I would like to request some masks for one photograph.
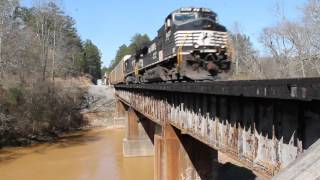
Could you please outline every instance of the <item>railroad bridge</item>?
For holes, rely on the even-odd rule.
[[[318,140],[320,133],[320,78],[308,78],[304,79],[290,79],[234,81],[201,82],[193,83],[188,82],[168,83],[136,84],[125,84],[115,85],[116,94],[118,98],[117,109],[119,113],[128,112],[128,139],[138,139],[138,124],[141,124],[154,146],[155,158],[155,179],[160,180],[193,179],[244,179],[254,179],[258,175],[268,179],[272,177],[292,162],[302,153]],[[230,159],[232,163],[222,163],[220,155]]]

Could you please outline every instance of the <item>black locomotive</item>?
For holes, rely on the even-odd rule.
[[[127,56],[119,65],[123,68],[114,68],[123,71],[123,83],[141,83],[165,81],[190,80],[192,81],[201,80],[214,80],[219,73],[225,72],[230,69],[230,62],[227,50],[228,36],[226,28],[217,22],[217,14],[206,8],[182,8],[173,12],[166,17],[165,23],[158,31],[157,37],[152,41],[150,46],[141,48],[135,55]]]

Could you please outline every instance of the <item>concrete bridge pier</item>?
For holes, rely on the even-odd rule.
[[[113,115],[113,120],[114,121],[110,122],[110,126],[113,127],[118,127],[120,128],[125,127],[127,120],[127,111],[125,105],[119,100],[117,100],[116,103],[116,109],[114,117]]]
[[[129,107],[128,110],[128,118],[126,132],[126,138],[123,139],[123,153],[124,157],[130,157],[149,156],[153,156],[154,154],[154,150],[153,145],[150,139],[149,139],[140,122],[140,118],[138,116],[137,112],[133,109]]]

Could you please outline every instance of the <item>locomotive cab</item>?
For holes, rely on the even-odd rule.
[[[215,26],[219,25],[217,21],[217,14],[210,10],[205,8],[182,8],[180,9],[175,11],[170,14],[166,19],[166,27],[169,27],[174,26],[178,29],[183,30],[203,30],[203,28],[208,28],[209,31],[211,27],[212,31],[213,30],[212,28],[215,24]],[[221,31],[227,31],[224,27],[220,25],[221,27]],[[184,26],[187,25],[189,26]]]
[[[194,9],[192,10],[191,8],[187,10],[181,10],[173,13],[173,20],[174,24],[178,27],[182,27],[182,26],[187,24],[194,23],[193,26],[190,26],[189,29],[193,27],[198,27],[198,29],[201,29],[207,26],[200,26],[203,25],[207,25],[205,24],[211,22],[210,24],[216,23],[216,15],[215,13],[211,11],[207,11],[203,12],[205,10],[203,9]],[[188,29],[186,26],[185,29]]]
[[[208,9],[204,8],[182,8],[174,12],[169,15],[166,19],[165,27],[167,32],[171,31],[174,36],[176,45],[179,46],[192,46],[198,48],[201,46],[205,46],[219,48],[225,48],[227,43],[227,31],[225,27],[221,25],[217,22],[217,15],[212,11]]]

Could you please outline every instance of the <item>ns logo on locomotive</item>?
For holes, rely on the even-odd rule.
[[[218,74],[226,72],[230,69],[230,57],[227,46],[228,42],[228,36],[226,28],[217,22],[217,14],[206,8],[182,8],[173,12],[166,17],[164,25],[158,30],[158,34],[148,47],[144,47],[139,50],[133,55],[126,55],[118,65],[111,71],[110,78],[112,84],[127,83],[141,83],[184,80],[185,81],[210,80],[215,80]]]

